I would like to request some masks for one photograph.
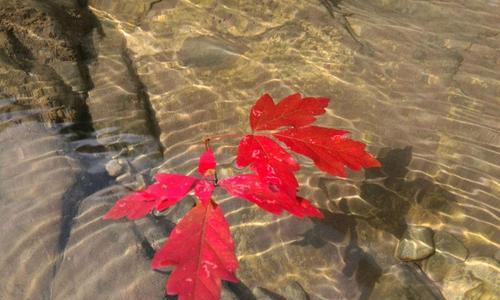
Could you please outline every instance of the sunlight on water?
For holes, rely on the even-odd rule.
[[[297,219],[287,214],[273,216],[248,203],[221,193],[215,195],[230,225],[240,265],[238,284],[223,285],[223,299],[266,299],[280,295],[286,299],[414,299],[494,299],[499,295],[500,223],[499,199],[500,157],[500,1],[327,0],[313,1],[218,1],[204,0],[116,1],[88,0],[88,7],[81,8],[76,1],[0,1],[0,195],[1,213],[0,264],[0,299],[162,299],[166,274],[150,270],[150,259],[192,203],[192,198],[163,214],[132,222],[104,222],[100,218],[121,195],[150,183],[155,172],[194,173],[204,137],[217,133],[248,133],[248,111],[257,98],[266,91],[277,100],[293,92],[331,98],[326,114],[317,121],[322,126],[347,129],[353,138],[364,141],[384,166],[337,179],[315,169],[310,160],[298,158],[303,167],[299,173],[300,193],[324,211],[326,220]],[[417,259],[416,264],[400,261],[398,250],[415,232],[432,232],[433,255]],[[223,177],[232,175],[238,138],[212,143]]]

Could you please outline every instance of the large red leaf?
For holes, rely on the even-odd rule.
[[[178,300],[219,300],[221,280],[237,282],[235,272],[238,266],[238,261],[234,254],[234,245],[230,235],[229,226],[223,215],[222,211],[211,201],[206,205],[199,203],[183,217],[173,230],[167,241],[160,250],[155,253],[152,263],[153,269],[174,265],[175,268],[170,275],[165,288],[168,295],[178,295]]]
[[[312,159],[318,168],[334,176],[347,176],[345,169],[346,166],[354,170],[359,170],[362,168],[377,167],[381,165],[372,155],[365,151],[365,145],[359,141],[355,141],[346,137],[347,131],[315,126],[306,126],[308,127],[294,128],[281,131],[272,135],[284,143],[292,150],[300,154],[307,156]]]
[[[296,93],[288,96],[283,99],[276,105],[268,94],[264,94],[251,109],[250,118],[250,123],[252,130],[272,130],[284,126],[291,126],[298,127],[307,125],[315,121],[315,116],[323,114],[329,101],[327,98],[311,98],[313,97],[302,98],[300,94]]]
[[[262,181],[258,175],[250,174],[244,174],[242,175],[238,175],[224,179],[219,182],[219,185],[227,191],[231,195],[245,199],[256,204],[263,209],[274,214],[280,214],[284,209],[298,217],[312,216],[315,217],[322,217],[321,213],[315,208],[305,199],[297,197],[292,197],[282,190]]]
[[[300,167],[290,154],[277,143],[268,137],[256,135],[247,135],[242,138],[238,147],[236,162],[238,166],[243,167],[250,165],[252,170],[259,176],[262,181],[275,186],[288,193],[291,197],[295,197],[295,194],[298,187],[298,183],[294,174]]]

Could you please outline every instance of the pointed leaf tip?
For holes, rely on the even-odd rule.
[[[203,153],[200,157],[198,169],[198,172],[203,176],[208,171],[216,168],[216,162],[215,157],[211,149],[209,149]]]

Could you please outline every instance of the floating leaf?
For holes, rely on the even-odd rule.
[[[221,279],[228,281],[237,282],[235,272],[238,266],[238,261],[234,254],[234,245],[230,235],[229,226],[221,210],[211,201],[206,205],[199,203],[183,217],[173,230],[167,241],[160,250],[156,252],[152,262],[152,267],[156,269],[172,265],[176,266],[169,277],[166,287],[167,295],[178,295],[178,300],[219,300]]]
[[[243,167],[250,165],[252,170],[259,176],[262,181],[275,186],[284,191],[294,198],[298,187],[298,183],[294,174],[300,167],[290,154],[277,143],[268,137],[256,135],[246,135],[241,139],[238,149],[236,162],[238,166]]]
[[[348,176],[345,170],[345,166],[358,171],[362,168],[377,167],[381,165],[372,155],[365,151],[365,145],[359,141],[355,141],[346,137],[347,131],[315,126],[309,126],[298,128],[292,128],[272,134],[278,139],[287,145],[291,150],[308,157],[312,159],[318,168],[334,176]]]
[[[251,109],[250,118],[250,123],[252,130],[272,130],[284,126],[291,126],[298,127],[307,125],[314,122],[316,120],[315,116],[325,113],[325,108],[330,101],[326,98],[311,98],[313,97],[302,98],[300,94],[296,93],[288,96],[283,99],[276,105],[273,100],[268,94],[264,94]]]
[[[297,197],[290,197],[290,195],[277,187],[269,184],[262,181],[258,175],[250,174],[243,174],[230,177],[220,181],[219,185],[227,191],[231,195],[242,198],[254,203],[263,209],[274,214],[281,214],[282,211],[285,210],[299,217],[309,216],[322,217],[321,213],[316,209],[305,199]]]

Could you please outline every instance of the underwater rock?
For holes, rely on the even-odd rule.
[[[79,6],[72,7],[67,7],[67,5],[60,6],[54,1],[40,1],[28,0],[24,1],[6,0],[0,0],[0,31],[11,32],[11,38],[24,48],[24,51],[32,57],[29,58],[43,64],[52,62],[57,60],[62,61],[80,61],[88,58],[87,54],[84,50],[86,47],[86,37],[95,26],[94,20],[89,11]]]
[[[93,38],[97,53],[97,60],[92,63],[89,68],[89,75],[95,87],[88,94],[87,104],[93,127],[96,131],[97,141],[111,151],[119,151],[120,155],[132,161],[139,157],[153,165],[161,158],[161,151],[156,136],[156,121],[153,113],[149,111],[149,100],[145,92],[144,86],[137,76],[134,66],[127,53],[126,43],[123,35],[110,20],[101,19],[101,32],[95,32]],[[136,162],[137,167],[134,171],[140,172],[145,169]],[[127,161],[127,171],[130,167]]]
[[[476,300],[497,299],[497,296],[500,295],[500,264],[494,259],[486,257],[473,257],[466,260],[465,263],[458,263],[451,268],[442,281],[442,292],[446,299],[455,300]]]
[[[479,297],[475,298],[469,298],[465,296],[468,294],[471,296],[476,293],[471,291],[482,285],[482,282],[470,274],[470,272],[464,272],[462,268],[456,272],[453,276],[448,275],[443,281],[441,291],[444,297],[448,300],[475,300],[480,299]]]
[[[163,238],[165,234],[162,228],[148,218],[144,218],[134,222],[126,220],[120,221],[102,220],[102,217],[118,198],[130,192],[121,186],[112,186],[96,193],[82,200],[78,214],[75,218],[68,243],[54,279],[52,294],[54,300],[73,299],[77,300],[96,299],[160,299],[163,295],[166,276],[151,269],[150,260],[154,250],[151,245],[153,239]]]
[[[468,257],[469,253],[461,241],[451,234],[444,231],[439,231],[434,233],[434,244],[437,252],[447,255],[451,256],[463,262]]]
[[[220,300],[239,300],[239,299],[236,294],[229,289],[222,285],[221,292]]]
[[[299,283],[294,281],[286,286],[282,291],[280,289],[280,295],[284,297],[285,299],[308,300],[309,298],[306,292],[303,288]]]
[[[422,262],[423,271],[434,281],[441,281],[446,277],[448,273],[455,271],[459,268],[463,268],[463,263],[466,259],[468,255],[468,251],[465,247],[462,242],[449,233],[443,231],[439,231],[434,234],[435,253]]]
[[[115,177],[119,175],[123,172],[125,167],[124,165],[120,163],[120,161],[116,159],[112,159],[106,163],[105,168],[107,172],[110,176]]]
[[[401,260],[406,261],[420,260],[429,256],[434,252],[434,245],[432,236],[433,234],[431,229],[426,227],[418,226],[412,226],[407,228],[402,238],[399,242],[396,248],[396,252],[395,256]]]
[[[63,139],[39,123],[31,122],[9,127],[0,132],[0,217],[2,221],[0,239],[0,277],[0,299],[50,299],[50,287],[56,262],[60,256],[60,246],[64,204],[73,194],[68,192],[74,187],[79,188],[78,174],[82,171],[75,161],[64,154],[65,145]]]
[[[417,272],[407,265],[395,265],[379,278],[373,290],[368,299],[371,300],[417,300],[415,299],[427,300],[442,299],[442,298],[435,289],[427,284],[423,275]]]
[[[238,50],[226,42],[225,41],[206,36],[200,36],[198,37],[190,38],[186,39],[178,53],[178,56],[180,60],[184,65],[199,68],[214,68],[218,69],[231,67],[235,63],[238,58]]]
[[[486,257],[473,257],[468,259],[465,263],[465,270],[471,272],[475,277],[480,279],[487,283],[497,287],[500,289],[500,263],[496,260],[492,258]]]
[[[153,4],[162,0],[145,0],[141,1],[131,0],[115,0],[111,1],[105,0],[88,0],[88,5],[93,8],[103,11],[122,21],[135,24],[140,24],[143,19],[147,14],[151,8]]]
[[[259,287],[256,287],[252,289],[253,296],[257,299],[260,300],[283,300],[282,298],[267,290],[263,288]]]
[[[61,78],[64,83],[71,88],[73,92],[83,93],[88,91],[91,87],[88,81],[82,74],[80,64],[79,62],[67,61],[56,61],[49,64],[54,70]]]
[[[84,75],[86,68],[85,61],[92,57],[92,44],[87,41],[88,36],[95,24],[91,14],[85,9],[79,7],[75,8],[61,7],[54,1],[22,1],[0,0],[0,32],[3,32],[1,39],[0,62],[4,63],[0,68],[0,93],[16,99],[16,103],[34,109],[40,115],[42,120],[48,123],[71,122],[77,122],[85,118],[85,107],[83,97],[79,94],[88,90],[90,84]]]
[[[465,213],[462,207],[454,200],[449,192],[445,190],[435,187],[425,192],[419,202],[422,207],[437,214],[446,216],[454,218],[463,218]]]

